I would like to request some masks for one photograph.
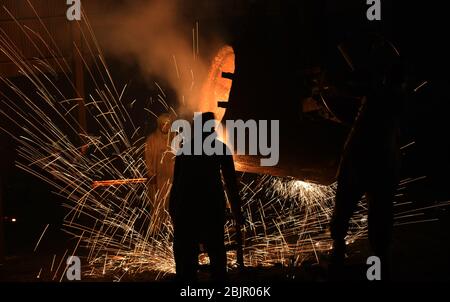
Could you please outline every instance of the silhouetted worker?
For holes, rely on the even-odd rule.
[[[398,56],[394,52],[392,46],[382,38],[377,36],[368,36],[362,40],[357,43],[366,43],[366,49],[370,49],[369,55],[357,71],[352,85],[359,81],[359,88],[366,96],[352,130],[345,145],[338,174],[338,184],[333,215],[330,228],[334,244],[331,262],[331,273],[339,271],[343,264],[345,256],[345,240],[349,227],[349,222],[357,206],[358,201],[365,195],[369,205],[368,224],[368,234],[372,249],[375,255],[381,258],[381,273],[387,278],[389,263],[389,253],[393,223],[393,199],[398,182],[399,166],[399,132],[398,121],[402,106],[401,86],[403,78]]]
[[[226,202],[224,184],[226,188],[233,213],[239,229],[241,222],[241,203],[238,191],[233,159],[231,153],[227,153],[228,147],[216,138],[212,143],[223,151],[222,155],[206,155],[203,150],[202,155],[189,155],[181,154],[176,157],[173,184],[170,196],[169,209],[174,227],[174,242],[173,247],[176,266],[177,279],[184,282],[195,282],[197,278],[199,247],[200,243],[204,244],[210,260],[212,279],[218,282],[225,281],[227,260],[224,239],[224,231]],[[211,132],[200,135],[194,134],[190,140],[182,143],[193,152],[195,141],[199,140],[203,143],[206,137],[215,133],[214,128]],[[200,114],[194,118],[194,124],[201,120],[203,124],[209,120],[214,120],[214,114],[209,112]]]

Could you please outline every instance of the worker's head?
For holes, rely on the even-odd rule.
[[[167,134],[170,130],[172,119],[170,115],[166,113],[159,115],[157,122],[158,120],[158,128],[163,134]]]
[[[211,127],[210,125],[207,125],[207,123],[215,122],[215,116],[213,112],[204,112],[202,113],[196,113],[194,116],[194,124],[202,125],[201,126],[201,127],[203,134],[208,135],[212,133],[216,130],[215,127]],[[209,128],[210,131],[206,131],[205,126],[206,125],[208,129]]]

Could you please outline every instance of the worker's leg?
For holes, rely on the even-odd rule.
[[[381,261],[381,271],[382,279],[389,279],[390,275],[391,261],[392,229],[393,231],[393,203],[398,183],[400,167],[400,155],[394,144],[388,152],[378,154],[380,159],[372,171],[372,179],[369,185],[367,196],[369,206],[368,221],[368,231],[369,239],[374,255],[379,257]]]
[[[214,231],[210,233],[205,243],[207,252],[210,259],[211,273],[213,281],[217,282],[221,282],[225,281],[226,275],[227,259],[226,255],[226,251],[224,241],[224,230],[223,225],[217,225],[213,227]]]
[[[335,202],[333,214],[331,221],[330,227],[331,235],[332,239],[336,241],[344,241],[348,231],[349,227],[350,220],[353,214],[356,209],[357,205],[361,198],[364,193],[362,186],[355,182],[353,182],[348,179],[341,178],[339,179],[335,198]]]
[[[364,192],[361,180],[357,177],[357,173],[350,173],[344,170],[343,170],[338,179],[338,184],[336,193],[334,210],[330,225],[331,237],[333,240],[333,245],[332,262],[338,265],[342,265],[345,257],[345,240],[349,227],[351,218],[357,206],[358,202],[361,198]]]
[[[193,238],[191,233],[185,230],[180,230],[174,229],[174,238],[173,249],[176,267],[177,280],[183,282],[197,282],[198,257],[199,249],[199,243]]]
[[[393,200],[395,192],[392,186],[388,186],[384,187],[380,187],[375,190],[371,190],[367,195],[369,203],[368,231],[369,235],[369,240],[374,254],[380,258],[382,279],[388,279],[390,275],[390,265],[391,267],[390,259],[392,238],[393,220]]]

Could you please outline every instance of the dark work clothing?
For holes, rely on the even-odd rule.
[[[224,242],[224,232],[223,223],[218,222],[213,225],[203,227],[208,229],[209,236],[204,236],[201,238],[195,236],[195,231],[186,224],[180,224],[174,225],[174,239],[173,248],[176,266],[176,272],[178,280],[186,282],[197,280],[197,276],[199,249],[199,244],[202,243],[205,245],[210,261],[212,277],[212,280],[221,282],[225,279],[227,262],[226,253]]]
[[[199,243],[205,244],[212,270],[212,275],[215,280],[224,280],[226,269],[226,255],[224,243],[224,231],[226,200],[222,179],[222,175],[227,187],[231,203],[239,200],[234,165],[232,155],[222,155],[180,155],[176,157],[173,185],[170,196],[169,209],[174,227],[174,253],[176,265],[177,276],[184,281],[195,280],[198,261]],[[227,149],[225,144],[217,140],[215,141],[225,153]],[[236,204],[231,206],[236,209]]]
[[[403,107],[403,99],[400,90],[402,78],[398,62],[394,59],[390,61],[386,55],[376,55],[384,52],[376,48],[385,46],[382,42],[377,41],[372,45],[371,62],[362,69],[361,74],[366,74],[364,91],[365,99],[345,146],[338,173],[338,184],[335,201],[335,206],[330,228],[332,238],[337,246],[342,245],[349,228],[349,222],[359,202],[365,193],[369,209],[368,226],[369,238],[374,254],[382,258],[382,264],[386,257],[390,246],[393,223],[393,200],[398,183],[400,160],[399,131],[398,121]]]
[[[345,238],[348,232],[350,220],[356,209],[358,203],[365,194],[368,205],[368,234],[373,253],[381,259],[382,280],[389,278],[390,264],[389,249],[390,251],[393,223],[393,200],[398,182],[400,157],[398,137],[398,129],[395,123],[387,117],[385,121],[382,115],[375,115],[369,105],[365,104],[353,129],[345,148],[340,165],[338,177],[338,185],[335,200],[335,205],[330,227],[331,235],[335,245],[333,264],[338,266],[342,265],[344,258]],[[368,101],[377,102],[376,98]]]

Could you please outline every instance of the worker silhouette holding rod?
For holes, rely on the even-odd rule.
[[[331,262],[331,273],[341,272],[345,256],[345,240],[349,227],[350,220],[361,198],[365,195],[369,207],[368,220],[368,231],[369,239],[374,255],[379,257],[381,261],[381,273],[383,277],[388,277],[392,228],[393,224],[393,200],[398,183],[400,160],[399,129],[399,117],[403,107],[402,85],[403,81],[403,73],[399,56],[393,52],[393,46],[382,37],[367,35],[360,40],[360,44],[365,43],[370,51],[366,61],[354,72],[355,82],[359,82],[359,89],[365,96],[362,106],[345,145],[338,174],[338,184],[333,215],[330,228],[334,244]]]

